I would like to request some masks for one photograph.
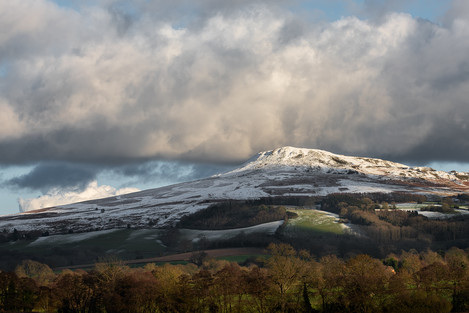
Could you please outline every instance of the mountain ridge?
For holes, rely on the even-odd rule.
[[[385,175],[409,177],[428,179],[442,178],[456,181],[461,179],[457,176],[465,176],[469,179],[469,173],[452,171],[452,172],[437,171],[429,167],[413,167],[403,164],[378,158],[347,156],[333,153],[323,150],[317,149],[297,148],[289,146],[279,148],[259,153],[239,168],[230,172],[240,172],[244,170],[258,169],[267,167],[280,166],[307,166],[311,168],[321,169],[328,168],[355,170],[364,174],[377,175]]]
[[[239,168],[229,172],[198,180],[107,198],[93,200],[0,217],[0,228],[10,231],[14,229],[27,231],[36,230],[53,233],[78,232],[126,227],[149,228],[171,227],[177,224],[181,217],[196,212],[214,204],[229,200],[255,200],[267,198],[293,198],[322,197],[336,193],[387,194],[400,193],[421,194],[438,197],[455,195],[469,192],[469,176],[464,173],[448,173],[425,168],[414,168],[398,163],[379,159],[344,156],[321,150],[289,147],[283,147],[260,153]]]

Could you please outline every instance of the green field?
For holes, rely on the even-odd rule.
[[[160,240],[164,235],[163,230],[155,229],[117,229],[111,230],[40,237],[34,240],[19,240],[0,244],[0,265],[4,268],[8,268],[9,264],[13,264],[22,259],[31,259],[46,263],[53,267],[63,267],[84,264],[92,264],[106,257],[115,257],[121,260],[132,260],[156,257],[177,252],[164,245]],[[258,255],[246,254],[247,255],[220,257],[220,259],[236,262],[244,262],[249,259],[258,257]],[[186,264],[186,261],[161,262],[161,263]],[[176,241],[180,236],[176,233],[172,235]]]
[[[420,203],[411,202],[407,203],[400,203],[396,204],[396,208],[398,209],[409,210],[419,210],[422,208],[430,206],[437,206],[441,205],[437,202],[428,202]]]
[[[54,266],[63,266],[68,265],[92,263],[107,255],[112,255],[124,260],[129,260],[141,258],[154,257],[162,254],[166,249],[158,239],[160,231],[155,229],[145,230],[119,229],[110,231],[102,231],[78,234],[71,234],[42,237],[32,240],[22,240],[0,244],[0,252],[8,254],[12,256],[18,253],[18,258],[25,259],[30,258],[45,262]]]
[[[398,209],[409,210],[419,210],[422,208],[430,206],[441,206],[441,203],[437,202],[430,202],[418,203],[411,202],[407,203],[400,203],[396,204],[396,208]],[[458,205],[458,208],[463,210],[467,210],[469,206],[465,205]]]
[[[289,220],[284,230],[284,235],[294,235],[299,232],[309,232],[321,234],[332,234],[336,235],[343,234],[346,227],[342,224],[338,222],[338,218],[327,212],[317,210],[307,209],[289,209],[290,212],[296,213],[298,217]]]
[[[112,256],[122,260],[132,260],[156,257],[181,251],[189,251],[193,250],[192,240],[198,236],[193,232],[189,238],[183,234],[186,230],[180,231],[176,230],[168,235],[167,231],[156,229],[117,229],[83,233],[77,233],[40,237],[34,240],[22,240],[0,243],[0,267],[9,268],[19,260],[26,259],[31,259],[48,264],[52,267],[60,267],[84,264],[92,264],[107,256]],[[289,220],[283,231],[284,236],[311,238],[327,235],[338,235],[343,234],[346,227],[338,222],[338,218],[326,212],[308,209],[298,209],[290,208],[289,211],[294,212],[298,217]],[[244,262],[248,259],[257,257],[253,255],[244,255],[233,257],[224,257],[225,261]],[[272,237],[275,230],[270,225],[267,229],[255,227],[261,236],[266,232]],[[215,238],[205,235],[209,241],[224,240],[223,236]],[[232,235],[235,230],[227,230],[223,231],[213,231],[209,234],[226,232]],[[162,239],[167,246],[162,243]]]

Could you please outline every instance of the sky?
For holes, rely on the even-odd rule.
[[[376,157],[413,165],[427,165],[444,170],[469,171],[469,0],[312,0],[225,0],[133,0],[10,0],[0,2],[0,191],[0,214],[10,214],[50,206],[125,193],[205,177],[234,168],[257,153],[283,146],[324,149],[339,154]]]

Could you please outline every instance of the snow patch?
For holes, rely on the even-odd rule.
[[[223,230],[203,230],[181,229],[180,232],[182,236],[188,239],[192,239],[192,242],[197,242],[204,238],[208,240],[214,240],[227,239],[235,237],[241,234],[246,234],[261,233],[266,234],[273,235],[278,228],[282,225],[284,221],[277,221],[261,224],[254,226],[242,228]]]
[[[63,244],[82,241],[94,238],[102,235],[111,233],[117,231],[117,229],[111,229],[107,230],[97,231],[92,232],[88,232],[76,234],[54,235],[45,237],[41,237],[30,243],[29,246],[35,246],[44,244],[47,245],[55,244],[53,245]]]

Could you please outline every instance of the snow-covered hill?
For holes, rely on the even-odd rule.
[[[277,149],[260,153],[244,166],[234,171],[237,172],[255,169],[279,167],[308,167],[312,170],[326,172],[330,172],[331,168],[337,171],[356,171],[363,174],[372,175],[388,176],[389,178],[402,177],[416,178],[432,180],[438,179],[458,181],[458,177],[466,176],[466,173],[450,172],[437,171],[428,167],[410,167],[406,165],[398,163],[374,158],[354,157],[335,154],[323,150],[313,149],[306,149],[290,147],[283,147]]]
[[[427,168],[413,168],[398,163],[377,159],[343,156],[320,150],[285,147],[261,153],[234,171],[195,181],[113,197],[0,217],[0,230],[38,230],[53,233],[62,233],[70,231],[86,231],[128,227],[166,227],[176,224],[181,217],[207,207],[211,204],[230,199],[244,200],[268,197],[288,197],[323,196],[333,193],[375,193],[406,192],[423,194],[450,195],[469,191],[469,177],[467,173],[449,173],[437,171]]]

